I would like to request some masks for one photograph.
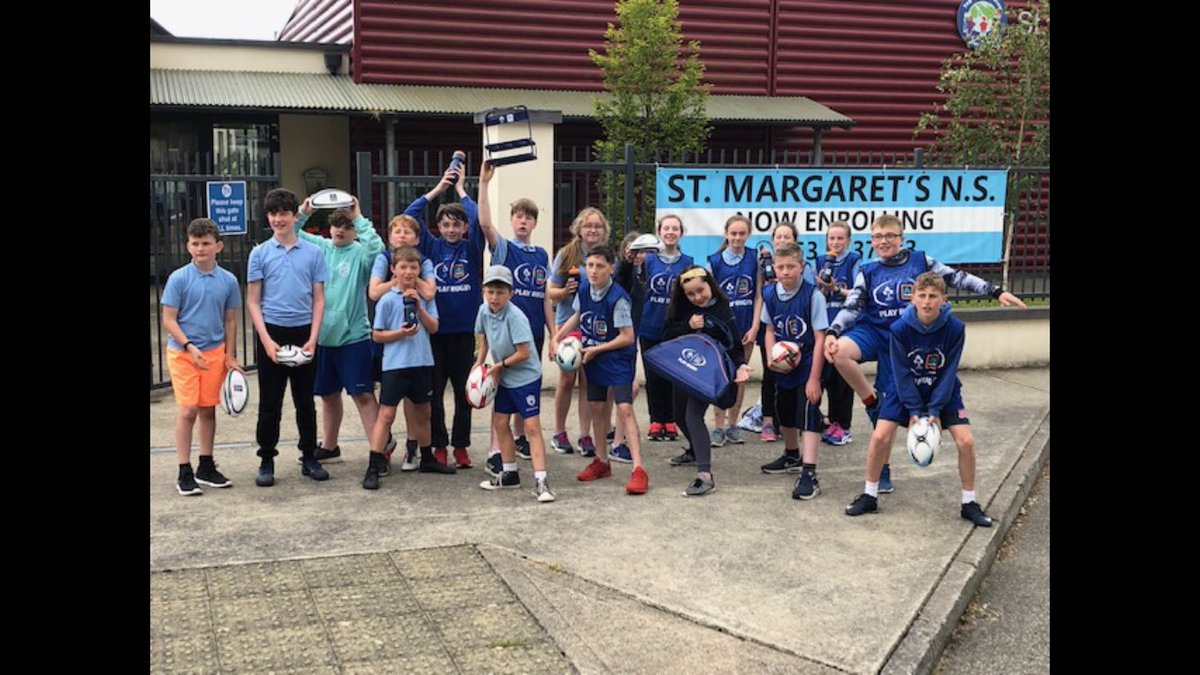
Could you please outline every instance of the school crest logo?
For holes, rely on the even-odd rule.
[[[1005,7],[1003,0],[962,0],[957,12],[957,23],[960,36],[969,47],[975,49],[987,35],[998,29],[1001,24],[1006,24]]]
[[[467,270],[467,265],[465,261],[457,260],[451,265],[450,274],[453,281],[460,281],[466,278],[468,273]]]
[[[704,366],[707,362],[705,357],[691,348],[685,348],[680,352],[680,357],[687,363],[698,368]]]
[[[943,367],[945,360],[944,354],[940,350],[926,354],[924,361],[925,370],[933,372],[939,370]]]
[[[605,319],[597,317],[592,322],[594,333],[599,340],[603,340],[607,337],[608,329],[607,324]]]
[[[547,269],[538,265],[535,269],[533,274],[534,286],[538,288],[542,288],[546,285],[547,279]]]
[[[901,282],[899,285],[899,291],[900,299],[905,302],[911,302],[914,291],[914,282]]]
[[[788,315],[790,316],[775,318],[775,325],[777,333],[789,338],[795,338],[802,337],[807,331],[807,323],[804,319],[797,315]]]
[[[736,295],[741,296],[746,296],[752,294],[753,282],[748,276],[741,276],[737,278]]]

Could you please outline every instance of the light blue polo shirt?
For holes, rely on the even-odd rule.
[[[417,325],[417,334],[384,344],[382,367],[384,371],[423,366],[433,366],[434,362],[430,342],[430,337],[423,323],[418,318]],[[381,297],[376,307],[374,329],[395,330],[400,329],[404,321],[404,298],[399,290],[393,288]],[[436,302],[419,299],[428,314],[435,318],[439,317]],[[469,354],[460,358],[471,358]]]
[[[533,383],[541,378],[541,367],[529,321],[523,312],[512,303],[511,299],[498,313],[493,314],[486,301],[480,306],[475,323],[475,332],[485,334],[495,364],[516,353],[516,344],[528,344],[530,358],[505,368],[501,371],[500,385],[506,388],[514,388]]]
[[[261,243],[252,250],[248,262],[247,283],[262,281],[261,304],[265,323],[286,327],[296,327],[310,325],[313,320],[313,302],[312,287],[314,283],[325,283],[328,277],[328,268],[322,251],[316,246],[300,239],[291,248],[287,248],[274,238]]]
[[[390,279],[389,268],[389,255],[385,252],[378,255],[374,260],[371,277],[383,281]],[[420,278],[427,280],[433,278],[434,270],[431,260],[423,256],[420,271]]]
[[[225,310],[241,308],[241,297],[237,279],[232,273],[216,265],[211,272],[203,272],[194,263],[190,263],[169,275],[160,304],[178,309],[177,320],[188,339],[202,351],[213,349],[225,342],[224,329]],[[168,345],[171,349],[182,350],[182,346],[168,335]]]

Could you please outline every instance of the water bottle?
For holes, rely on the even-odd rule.
[[[460,150],[458,150],[453,152],[452,159],[447,170],[455,172],[455,181],[456,181],[461,172],[466,160],[466,153]]]
[[[578,284],[580,281],[580,271],[577,266],[573,266],[568,270],[567,281],[574,280]]]
[[[765,242],[760,242],[758,249],[760,261],[760,265],[762,270],[765,282],[770,282],[775,281],[776,277],[773,265],[773,255],[769,245]]]
[[[410,326],[417,324],[416,300],[411,297],[404,297],[403,301],[404,305],[404,326]]]
[[[819,276],[822,281],[827,284],[832,283],[833,269],[835,265],[837,257],[832,251],[828,251],[825,257],[824,263]]]

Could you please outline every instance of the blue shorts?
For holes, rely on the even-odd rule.
[[[340,393],[343,388],[351,395],[374,392],[374,381],[372,375],[372,341],[368,339],[338,347],[319,346],[316,357],[316,373],[313,393],[317,396],[326,396]]]
[[[500,386],[496,394],[494,402],[494,413],[503,414],[518,414],[524,419],[540,416],[540,394],[542,381],[540,377],[531,383],[511,388]]]
[[[909,417],[893,383],[891,388],[878,390],[880,410],[879,419],[889,420],[896,423],[902,427],[907,428],[909,421]],[[950,400],[940,414],[940,424],[943,429],[958,425],[970,424],[961,395],[961,382],[956,382]]]
[[[890,337],[869,325],[864,323],[856,325],[843,336],[854,342],[859,348],[861,355],[859,362],[886,361],[889,357]]]

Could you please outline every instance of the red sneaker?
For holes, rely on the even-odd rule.
[[[434,450],[434,457],[437,462],[443,465],[447,465],[447,449],[443,447],[439,447]]]
[[[665,429],[663,424],[658,422],[652,422],[649,427],[647,435],[647,439],[653,441],[660,441],[665,440]]]
[[[467,451],[465,448],[457,447],[453,449],[453,454],[457,468],[462,469],[468,469],[473,467]]]
[[[577,476],[578,481],[590,481],[602,478],[607,478],[612,476],[611,465],[607,462],[601,462],[598,458],[591,461]]]
[[[642,467],[640,466],[634,468],[631,474],[630,479],[626,486],[626,490],[628,494],[645,494],[648,490],[648,476]]]
[[[679,431],[675,423],[666,423],[664,431],[667,440],[672,441],[678,440],[679,436]]]

